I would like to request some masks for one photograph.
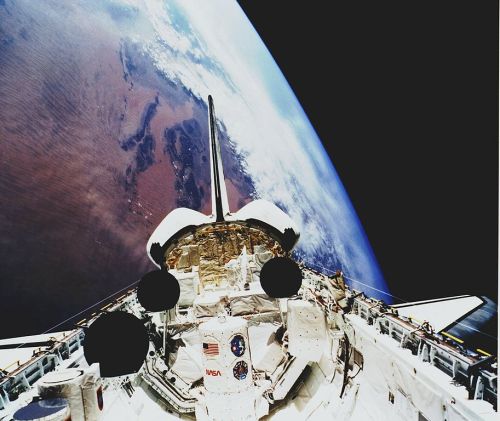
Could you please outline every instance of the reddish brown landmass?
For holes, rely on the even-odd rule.
[[[180,205],[198,204],[195,209],[210,213],[210,184],[209,163],[203,148],[208,148],[206,106],[187,91],[159,74],[148,57],[139,53],[139,47],[82,15],[77,6],[61,3],[63,20],[45,10],[8,3],[8,7],[0,7],[0,262],[0,319],[17,315],[23,323],[17,326],[3,326],[0,336],[6,337],[39,332],[137,280],[152,267],[145,254],[145,246],[150,234],[167,213]],[[193,123],[200,129],[199,150],[183,151],[183,162],[173,162],[167,147],[166,130]],[[238,164],[226,172],[232,211],[248,200],[253,189]],[[227,141],[223,151],[224,160],[239,159]],[[190,175],[191,184],[183,182],[182,176]]]

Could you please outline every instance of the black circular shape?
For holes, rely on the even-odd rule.
[[[299,266],[292,259],[285,257],[275,257],[266,262],[262,268],[260,274],[260,279],[261,285],[268,296],[275,298],[280,298],[289,297],[297,294],[302,284],[302,272]]]
[[[138,371],[141,367],[146,357],[149,346],[149,341],[147,331],[143,323],[133,315],[125,312],[117,311],[101,315],[96,321],[94,321],[86,331],[83,345],[85,358],[88,364],[96,363],[100,363],[100,372],[102,377],[112,377],[130,374]]]
[[[164,311],[173,308],[178,302],[180,295],[180,289],[178,281],[172,274],[165,270],[155,270],[144,275],[139,283],[137,291],[137,297],[140,303],[147,311],[154,312]]]

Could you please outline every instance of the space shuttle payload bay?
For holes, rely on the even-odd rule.
[[[341,273],[331,277],[293,261],[291,254],[300,232],[289,216],[272,203],[257,199],[232,214],[228,204],[212,97],[208,99],[212,180],[212,215],[207,215],[185,208],[175,209],[164,218],[147,243],[147,255],[160,269],[143,277],[137,288],[131,288],[79,322],[74,330],[35,337],[0,340],[0,361],[5,362],[0,375],[0,420],[21,420],[25,413],[35,414],[30,419],[41,419],[39,407],[52,408],[52,419],[93,420],[198,419],[207,421],[272,419],[323,420],[491,420],[497,419],[497,358],[479,349],[468,349],[462,340],[447,333],[447,327],[483,304],[479,297],[466,296],[389,306],[345,285]],[[113,329],[104,332],[101,343],[90,340],[112,315],[121,315],[139,329],[137,337],[124,321],[115,324]],[[131,363],[142,337],[146,340],[137,368]],[[169,301],[176,290],[175,302],[158,310],[150,305]],[[9,365],[2,356],[14,358]],[[53,381],[57,387],[47,387]]]

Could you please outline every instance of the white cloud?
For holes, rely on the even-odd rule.
[[[309,256],[320,250],[334,249],[338,258],[357,275],[366,280],[379,279],[380,275],[357,219],[341,184],[315,133],[292,92],[284,80],[277,88],[291,105],[286,114],[277,106],[262,75],[270,66],[259,67],[258,59],[272,60],[237,4],[229,0],[196,1],[188,0],[167,3],[161,0],[146,0],[143,7],[157,35],[157,39],[147,43],[147,48],[157,66],[168,78],[179,81],[204,101],[210,93],[214,96],[217,114],[227,127],[228,134],[245,158],[244,164],[254,183],[260,197],[282,204],[301,229],[301,247]],[[173,7],[183,12],[190,27],[177,29],[172,19]],[[280,83],[281,78],[273,78]]]

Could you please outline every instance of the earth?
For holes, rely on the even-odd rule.
[[[62,2],[55,0],[0,0],[0,297],[0,320],[14,320],[18,323],[2,323],[1,337],[40,333],[68,319],[69,325],[79,320],[70,317],[135,282],[153,267],[146,254],[146,241],[167,213],[180,206],[211,213],[207,104],[208,93],[214,97],[222,145],[222,155],[231,211],[235,211],[257,197],[272,201],[290,215],[300,227],[301,235],[294,257],[321,271],[343,270],[352,286],[390,303],[389,291],[365,234],[334,167],[285,78],[237,3],[217,2],[97,0]]]

